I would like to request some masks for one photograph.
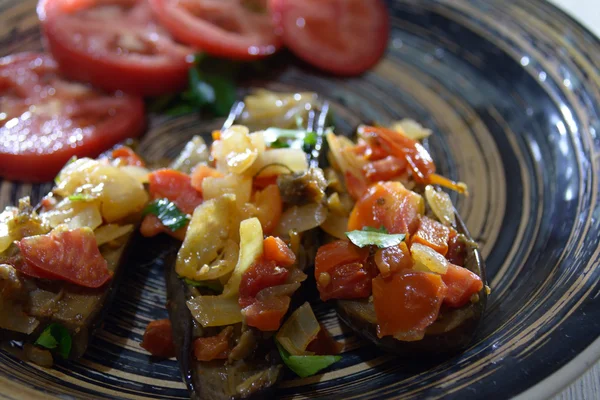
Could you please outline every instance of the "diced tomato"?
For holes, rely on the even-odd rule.
[[[279,187],[275,184],[267,186],[263,191],[257,191],[254,195],[254,203],[257,209],[257,217],[260,221],[265,234],[270,234],[276,227],[279,223],[283,210],[283,203]]]
[[[113,151],[111,155],[113,159],[119,159],[122,166],[123,165],[127,165],[145,167],[145,163],[130,147],[126,146],[121,146]]]
[[[470,301],[471,296],[479,292],[483,287],[483,282],[479,276],[467,269],[453,264],[449,264],[446,274],[442,275],[442,278],[448,289],[447,293],[444,299],[444,303],[451,307],[460,308]]]
[[[264,189],[269,186],[272,185],[276,185],[278,175],[267,175],[263,176],[258,176],[253,179],[253,187],[257,189]]]
[[[359,230],[366,226],[377,228],[384,227],[391,233],[414,233],[418,227],[421,214],[424,207],[423,198],[419,195],[407,189],[399,182],[390,181],[392,182],[382,182],[372,185],[365,194],[356,203],[350,215],[348,225],[348,231]]]
[[[368,183],[363,176],[358,177],[347,171],[344,176],[345,180],[346,188],[351,197],[356,200],[361,198],[368,190]]]
[[[420,243],[429,247],[441,254],[445,256],[448,251],[448,245],[450,230],[449,228],[439,222],[425,216],[423,216],[420,221],[419,228],[411,238],[411,243]]]
[[[54,231],[47,234],[27,237],[17,242],[19,248],[25,262],[36,271],[46,276],[50,274],[59,279],[71,282],[77,285],[90,288],[97,288],[102,286],[112,278],[112,274],[108,269],[107,263],[99,251],[93,231],[88,228],[79,228],[68,231]],[[20,271],[27,274],[26,268]]]
[[[412,268],[414,263],[406,242],[402,242],[398,245],[376,250],[374,261],[383,277],[387,277],[399,271]]]
[[[316,338],[310,342],[306,349],[307,351],[315,353],[317,355],[332,355],[340,353],[344,347],[342,343],[338,342],[334,339],[326,328],[321,324],[320,325],[321,329],[319,331]]]
[[[253,302],[257,294],[262,290],[269,287],[276,286],[284,284],[289,273],[288,269],[278,266],[275,261],[269,261],[262,259],[256,262],[245,271],[242,276],[239,289],[239,303],[242,308],[246,307]]]
[[[183,242],[187,229],[187,225],[175,231],[172,230],[164,226],[158,217],[152,214],[147,214],[142,221],[140,228],[140,233],[145,237],[152,237],[157,235],[161,233],[165,233]]]
[[[191,186],[199,192],[202,193],[202,183],[206,177],[223,177],[223,174],[215,169],[208,166],[202,165],[198,165],[193,171],[191,175]]]
[[[166,319],[158,320],[150,322],[147,326],[140,346],[149,352],[154,356],[162,358],[170,358],[176,355],[173,339],[172,328],[170,320]]]
[[[229,326],[221,331],[217,336],[196,338],[193,343],[193,349],[195,358],[199,361],[210,361],[218,359],[225,359],[228,357],[230,350],[229,341],[233,332],[233,327]]]
[[[200,1],[150,0],[149,3],[157,19],[170,31],[173,36],[182,42],[213,55],[230,59],[248,60],[273,54],[280,46],[281,42],[275,33],[275,29],[270,17],[263,6],[256,11],[242,1]]]
[[[293,252],[282,239],[277,237],[270,236],[265,238],[263,242],[263,257],[268,261],[272,261],[276,262],[278,266],[288,267],[292,265],[296,262],[296,257]]]
[[[389,278],[377,277],[373,280],[373,301],[378,323],[378,336],[394,335],[399,333],[415,331],[422,331],[436,320],[443,300],[447,292],[447,288],[440,276],[436,274],[411,270],[403,270]]]
[[[448,242],[448,252],[446,253],[446,257],[451,263],[459,266],[463,266],[465,262],[466,256],[466,246],[463,239],[456,235],[451,236]]]
[[[144,104],[141,98],[119,94],[109,95],[80,84],[69,82],[59,77],[57,64],[49,55],[35,53],[23,53],[0,58],[0,155],[0,178],[38,182],[51,181],[72,156],[83,157],[94,157],[126,138],[139,136],[144,128]]]
[[[375,161],[380,160],[386,158],[389,154],[380,146],[374,143],[368,143],[363,139],[359,139],[358,143],[351,150],[358,155],[362,155],[366,159],[370,161]]]
[[[370,182],[387,181],[397,177],[403,173],[406,169],[407,163],[404,159],[400,159],[392,156],[388,156],[385,158],[367,163],[363,168],[366,177]]]
[[[247,325],[254,327],[262,331],[275,331],[279,329],[283,318],[288,311],[291,300],[289,296],[280,296],[278,297],[272,297],[262,300],[257,300],[253,303],[242,310]]]
[[[49,50],[60,65],[62,72],[69,78],[90,83],[107,91],[121,90],[142,95],[158,95],[166,93],[176,92],[186,87],[188,77],[187,73],[191,65],[193,50],[175,42],[165,30],[154,22],[148,3],[144,0],[113,0],[109,2],[98,0],[41,0],[38,6],[38,13]]]
[[[431,157],[425,148],[417,141],[409,138],[394,130],[380,127],[367,126],[362,128],[365,135],[377,138],[384,148],[391,155],[396,157],[405,159],[412,170],[414,179],[420,183],[426,183],[429,176],[436,171],[435,165]]]
[[[315,260],[315,277],[318,281],[319,273],[328,272],[336,266],[355,262],[364,263],[369,255],[369,248],[360,248],[346,240],[337,240],[324,245],[318,249]]]
[[[341,75],[357,75],[367,70],[377,63],[386,49],[389,33],[389,18],[386,7],[381,0],[306,0],[302,1],[286,0],[270,0],[270,7],[281,30],[284,43],[294,54],[318,68]]]
[[[191,184],[191,179],[188,175],[176,170],[168,169],[160,169],[149,174],[149,191],[153,199],[167,198],[175,203],[182,212],[192,214],[197,206],[202,203],[202,196]]]

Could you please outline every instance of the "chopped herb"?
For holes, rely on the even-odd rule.
[[[53,323],[46,327],[35,342],[36,345],[52,350],[56,350],[56,353],[60,355],[62,358],[67,359],[70,353],[72,345],[72,340],[71,336],[66,328],[60,324],[56,323]]]
[[[224,288],[223,284],[219,281],[218,280],[214,280],[198,281],[186,278],[184,278],[185,283],[191,286],[209,289],[210,290],[220,294],[221,293],[222,293]]]
[[[274,148],[289,148],[290,146],[290,144],[279,138],[278,139],[271,143],[270,143],[269,147]]]
[[[94,197],[88,194],[82,193],[78,193],[68,196],[68,199],[73,202],[86,201],[90,201],[94,199]]]
[[[385,248],[397,245],[405,239],[406,234],[391,234],[383,227],[379,228],[365,227],[361,230],[356,230],[345,233],[352,243],[361,248],[370,245],[374,245],[380,248]]]
[[[284,364],[299,376],[303,378],[314,375],[321,370],[328,367],[341,359],[342,357],[338,355],[323,355],[313,356],[315,355],[300,356],[292,355],[280,345],[276,339],[276,344]]]
[[[167,199],[158,199],[149,204],[144,210],[143,215],[152,214],[158,217],[165,227],[166,227],[172,231],[175,231],[185,226],[189,221],[189,217],[178,208],[176,204]]]

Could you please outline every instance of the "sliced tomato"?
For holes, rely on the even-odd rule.
[[[450,232],[449,228],[437,221],[425,216],[423,216],[420,221],[419,228],[411,238],[411,243],[420,243],[429,247],[441,254],[445,256],[448,251],[448,244]]]
[[[380,276],[373,279],[373,301],[378,323],[378,336],[395,335],[402,337],[403,333],[421,332],[436,320],[447,290],[446,286],[439,275],[420,271],[404,270],[388,278]]]
[[[388,156],[385,158],[367,163],[363,168],[364,175],[370,182],[387,181],[397,177],[405,171],[408,163],[403,159],[391,156]]]
[[[274,261],[278,266],[288,267],[292,265],[296,262],[296,257],[293,252],[281,238],[270,236],[265,238],[263,242],[263,256],[266,260],[270,261]]]
[[[419,195],[405,188],[400,182],[391,181],[377,183],[371,186],[367,191],[356,203],[350,215],[348,225],[348,230],[359,230],[365,227],[370,227],[379,228],[383,226],[391,233],[414,233],[419,225],[419,219],[424,207],[423,198]]]
[[[190,176],[177,170],[169,169],[160,169],[148,175],[149,183],[149,191],[153,199],[166,198],[175,203],[181,211],[188,214],[192,214],[197,206],[203,201],[202,194],[192,187]]]
[[[230,350],[229,341],[233,332],[233,327],[229,326],[222,330],[219,334],[215,336],[198,338],[193,341],[193,349],[195,358],[200,361],[211,361],[217,359],[227,359]]]
[[[298,57],[321,69],[341,75],[355,75],[364,72],[377,63],[385,51],[389,35],[389,16],[385,6],[381,0],[307,0],[303,1],[293,0],[270,0],[270,6],[275,20],[280,28],[284,43]]]
[[[374,261],[383,277],[387,277],[402,270],[412,268],[414,263],[406,242],[403,242],[398,245],[376,250]]]
[[[262,331],[275,331],[279,329],[283,318],[288,311],[291,300],[289,296],[281,296],[277,297],[272,297],[262,300],[257,300],[253,303],[242,310],[246,324]]]
[[[467,269],[453,264],[449,264],[446,274],[442,275],[442,278],[448,289],[447,293],[444,299],[444,303],[451,307],[460,308],[469,302],[472,296],[482,290],[483,286],[483,282],[479,276]]]
[[[99,251],[93,231],[88,228],[80,228],[68,231],[54,231],[47,234],[27,237],[17,243],[24,260],[29,266],[42,273],[54,275],[56,278],[71,282],[80,286],[91,288],[97,288],[102,286],[112,278],[112,274],[108,269],[107,263]]]
[[[187,72],[193,60],[191,56],[192,50],[182,45],[175,43],[167,32],[154,22],[148,3],[144,0],[116,0],[108,2],[100,0],[41,0],[38,6],[38,13],[49,49],[60,65],[62,72],[70,78],[91,83],[95,86],[108,91],[120,90],[143,95],[158,95],[183,89],[187,83]]]
[[[290,271],[285,268],[281,267],[274,261],[260,260],[256,262],[243,273],[239,289],[239,303],[242,308],[246,307],[253,303],[257,294],[262,290],[269,287],[281,285],[285,282]]]
[[[150,322],[147,326],[140,346],[149,352],[154,356],[162,358],[170,358],[175,356],[175,349],[173,341],[172,327],[170,320],[166,319],[158,320]]]
[[[0,176],[7,179],[37,182],[51,181],[72,156],[85,157],[95,157],[108,148],[129,137],[135,137],[141,134],[144,128],[144,107],[142,99],[121,94],[107,95],[80,84],[65,81],[58,74],[58,66],[50,56],[36,53],[22,53],[0,59]]]
[[[256,2],[252,8],[248,1],[236,0],[223,1],[217,0],[196,1],[192,0],[148,0],[155,16],[170,32],[177,39],[194,47],[213,55],[232,59],[247,60],[272,54],[281,46],[281,41],[275,33],[275,27],[264,6]]]
[[[111,155],[113,159],[120,161],[120,165],[125,165],[145,167],[145,163],[138,154],[135,153],[130,147],[126,146],[122,146],[114,150],[113,150]]]

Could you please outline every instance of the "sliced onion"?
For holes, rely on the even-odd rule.
[[[325,232],[334,237],[341,239],[347,239],[346,232],[349,218],[340,216],[333,213],[329,213],[326,219],[320,226]]]
[[[276,336],[277,341],[292,355],[311,355],[315,353],[305,351],[308,346],[317,336],[321,328],[317,320],[309,303],[306,302],[296,310],[287,320],[280,329]]]
[[[63,200],[53,209],[40,215],[43,221],[51,227],[54,228],[65,223],[69,229],[75,229],[84,227],[88,227],[93,230],[97,228],[102,224],[103,220],[100,210],[99,201],[70,201],[68,198]]]
[[[204,199],[215,199],[225,194],[231,194],[235,195],[236,202],[238,210],[242,208],[244,204],[250,201],[252,189],[252,178],[248,176],[244,176],[236,174],[228,174],[222,177],[207,177],[202,180],[202,191]]]
[[[247,127],[239,125],[235,125],[221,132],[219,144],[215,151],[214,155],[217,160],[217,166],[222,170],[237,174],[241,174],[252,166],[259,154],[259,149],[253,144]]]
[[[291,230],[299,233],[304,232],[319,226],[327,219],[328,212],[326,207],[319,203],[310,203],[302,206],[293,206],[287,209],[282,215],[279,224],[276,229],[276,233],[283,236],[287,236]]]
[[[292,283],[290,284],[286,284],[269,287],[262,290],[256,295],[257,300],[262,301],[274,297],[280,297],[287,296],[291,297],[300,287],[300,283]]]
[[[101,226],[94,231],[96,239],[97,245],[100,246],[104,244],[119,238],[133,231],[134,226],[131,224],[120,226],[116,224],[106,224],[108,225]]]
[[[120,169],[131,176],[135,179],[141,184],[145,184],[149,182],[149,178],[148,178],[150,171],[146,168],[138,166],[130,165],[120,166]]]
[[[448,266],[448,260],[442,255],[431,248],[420,243],[412,243],[410,250],[415,264],[413,269],[428,272],[432,272],[443,275],[447,272]]]
[[[35,318],[29,316],[22,310],[22,306],[0,297],[0,328],[22,333],[27,334],[31,334],[36,329],[40,322]]]
[[[266,151],[259,156],[257,159],[249,173],[258,176],[268,176],[292,173],[293,172],[300,172],[308,170],[308,163],[306,153],[299,149],[287,148],[283,148],[279,149],[274,149]]]
[[[194,319],[204,327],[222,326],[235,324],[242,321],[242,315],[237,297],[213,296],[197,296],[187,301],[187,305]]]
[[[17,210],[15,207],[7,207],[0,215],[0,253],[4,252],[12,243],[13,239],[11,235],[8,223],[16,216]]]
[[[201,163],[208,162],[210,158],[208,148],[204,140],[199,136],[194,136],[185,146],[181,153],[179,155],[171,164],[171,168],[178,170],[187,174],[190,174],[195,166]]]
[[[411,139],[419,141],[428,137],[432,134],[432,131],[423,127],[422,125],[415,121],[411,119],[403,119],[392,124],[390,128]]]
[[[425,189],[425,197],[435,216],[445,225],[450,226],[455,223],[455,216],[453,204],[448,193],[436,190],[432,185],[427,185]]]

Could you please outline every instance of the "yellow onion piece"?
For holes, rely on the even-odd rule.
[[[442,255],[431,248],[420,243],[413,243],[410,249],[415,264],[413,268],[416,270],[427,272],[432,272],[443,275],[447,272],[448,266],[448,260]]]
[[[348,221],[349,217],[343,217],[330,212],[328,215],[326,220],[320,225],[321,229],[330,235],[337,238],[345,240],[347,238],[346,234]]]
[[[282,215],[279,223],[276,229],[276,233],[279,235],[287,236],[292,230],[298,233],[304,232],[317,227],[324,223],[327,219],[328,211],[326,207],[320,203],[311,203],[301,206],[293,206],[287,209]]]
[[[144,184],[149,182],[149,178],[148,178],[150,171],[146,168],[138,166],[132,165],[126,165],[124,166],[118,167],[124,172],[128,174],[138,181],[139,183]]]
[[[207,163],[210,159],[208,148],[203,138],[199,136],[194,136],[185,146],[179,155],[171,164],[171,168],[178,170],[187,174],[190,174],[197,165],[201,163]]]
[[[275,149],[266,151],[257,159],[249,173],[254,176],[268,176],[284,174],[288,174],[294,172],[300,172],[308,170],[308,163],[306,155],[301,149],[285,148]]]
[[[98,201],[72,201],[67,198],[59,202],[55,208],[40,215],[41,219],[48,225],[53,228],[58,226],[64,224],[70,229],[74,229],[87,227],[93,230],[99,227],[103,222]]]
[[[319,323],[315,316],[309,303],[307,301],[301,306],[287,319],[278,332],[276,336],[277,341],[292,355],[311,355],[315,353],[306,351],[307,347],[316,337],[321,328]]]
[[[194,319],[204,327],[209,327],[230,325],[242,322],[242,315],[237,296],[236,297],[214,296],[204,296],[200,295],[193,298],[187,301],[187,305]]]
[[[117,224],[108,224],[98,227],[94,232],[96,239],[97,245],[100,246],[104,244],[119,238],[133,231],[134,227],[132,224],[129,224],[121,226]]]
[[[259,155],[259,149],[255,144],[260,143],[260,139],[256,139],[254,144],[252,140],[247,127],[239,125],[235,125],[221,132],[219,143],[214,149],[214,155],[217,160],[217,166],[222,170],[237,174],[241,174],[245,171],[250,168]],[[264,151],[264,141],[262,145]]]
[[[252,178],[247,176],[232,174],[228,174],[222,177],[205,177],[202,183],[202,191],[204,199],[215,199],[225,194],[235,195],[237,208],[242,209],[245,203],[250,201],[252,189]]]
[[[17,208],[13,207],[7,207],[0,215],[0,253],[4,252],[12,243],[13,239],[11,235],[9,225],[8,226],[9,221],[13,219],[17,212]]]
[[[432,134],[432,131],[423,127],[422,125],[415,121],[411,119],[403,119],[392,124],[390,128],[394,130],[411,139],[420,141],[428,137]]]
[[[453,225],[455,222],[455,216],[453,204],[448,193],[436,190],[432,185],[427,185],[425,189],[425,197],[434,214],[442,224],[449,226]]]

